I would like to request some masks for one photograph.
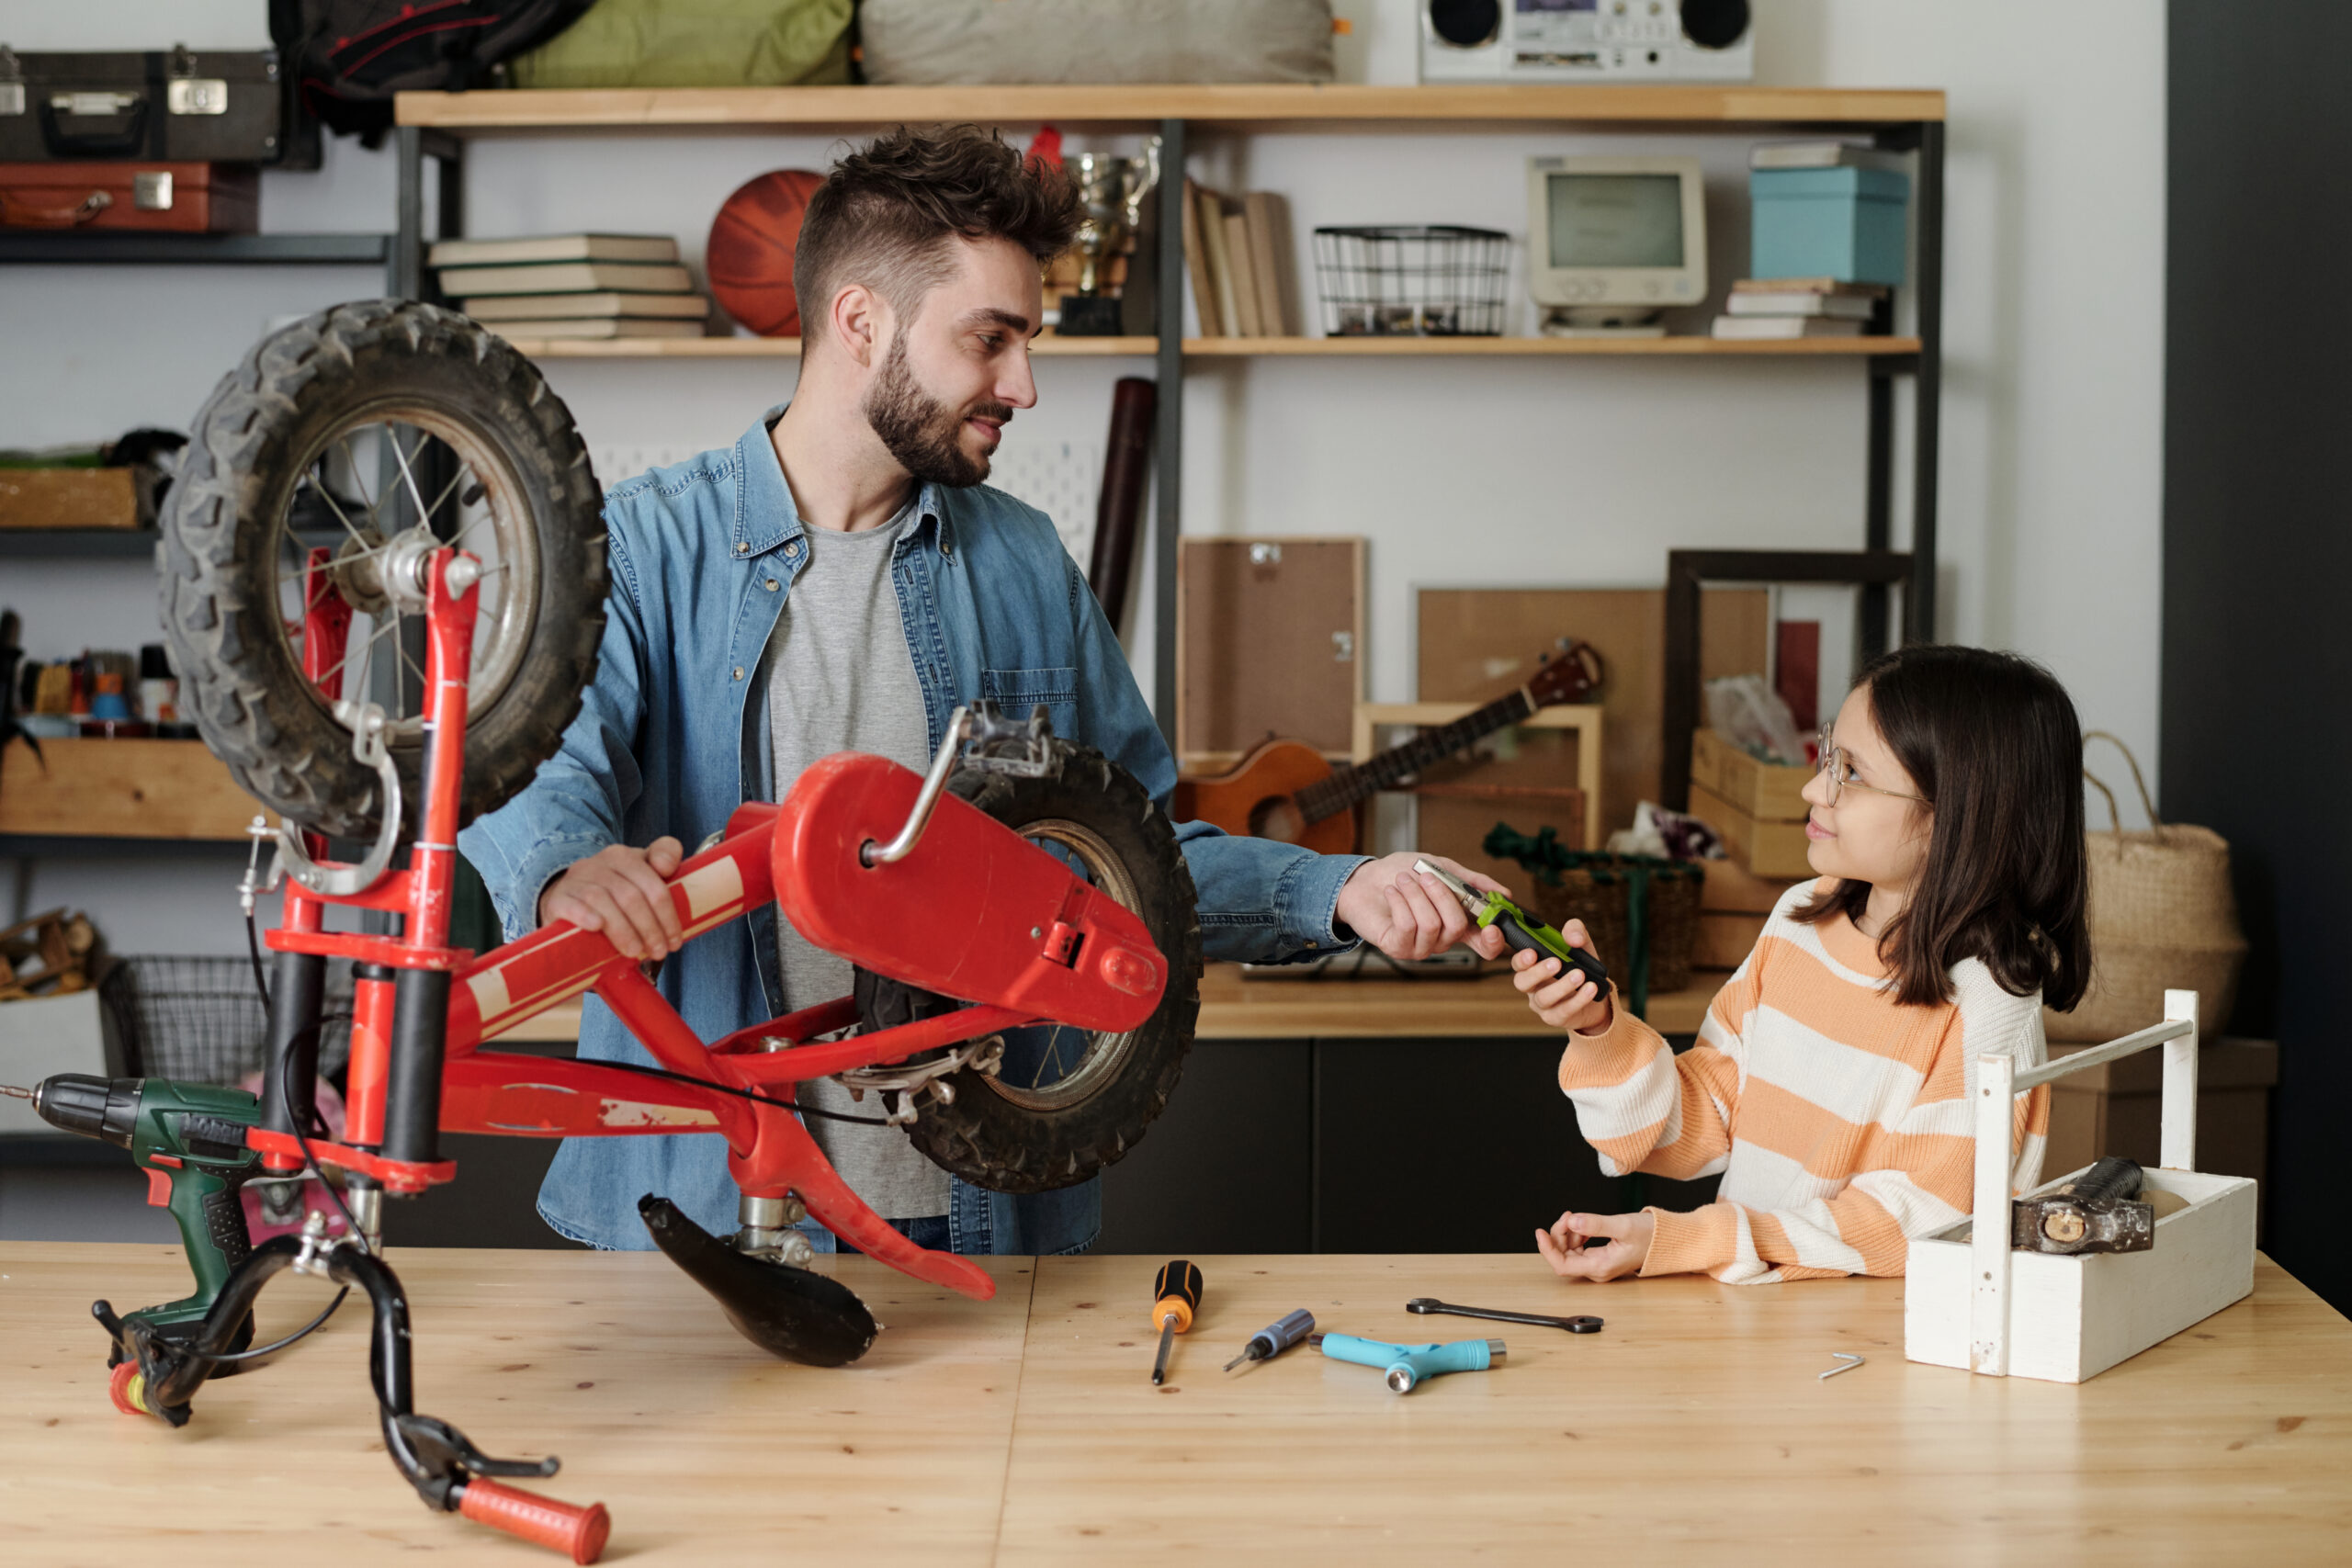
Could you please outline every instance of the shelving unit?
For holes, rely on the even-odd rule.
[[[423,291],[424,159],[441,163],[438,238],[460,234],[464,148],[468,139],[611,131],[679,135],[773,131],[832,134],[901,123],[1054,124],[1068,131],[1159,134],[1162,143],[1156,269],[1159,333],[1155,339],[1040,339],[1038,354],[1151,355],[1163,389],[1156,403],[1155,710],[1172,742],[1176,679],[1175,545],[1182,529],[1182,378],[1186,362],[1264,356],[1664,357],[1679,360],[1851,360],[1868,374],[1868,471],[1861,541],[1868,549],[1890,548],[1894,494],[1894,378],[1914,378],[1912,558],[1903,626],[1912,641],[1934,637],[1945,96],[1940,91],[1675,86],[1374,86],[1331,85],[559,90],[400,95],[397,103],[401,217],[390,269],[405,296]],[[1913,204],[1917,230],[1914,336],[1747,343],[1692,337],[1641,340],[1466,339],[1183,339],[1182,171],[1193,136],[1492,132],[1503,130],[1868,135],[1877,147],[1918,153]],[[544,343],[525,349],[546,358],[703,358],[792,355],[797,345],[719,339]]]

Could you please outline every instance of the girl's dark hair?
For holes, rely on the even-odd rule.
[[[1076,189],[1059,169],[1026,159],[992,130],[970,125],[892,130],[838,162],[808,200],[795,250],[794,286],[806,321],[820,315],[843,284],[861,281],[877,289],[900,313],[912,315],[924,293],[952,274],[952,239],[1008,239],[1042,263],[1069,246],[1084,214]]]
[[[1981,959],[2005,990],[2022,997],[2040,989],[2045,1005],[2064,1012],[2081,999],[2090,968],[2080,727],[2074,706],[2061,684],[2041,666],[2017,655],[1952,646],[1927,645],[1899,649],[1867,664],[1854,683],[1868,689],[1877,729],[1933,812],[1926,859],[1906,907],[1881,934],[1878,950],[1894,973],[1899,1003],[1922,1006],[1951,998],[1950,968],[1968,957]],[[1865,911],[1871,885],[1849,879],[1793,915],[1808,924]]]

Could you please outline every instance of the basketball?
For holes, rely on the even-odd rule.
[[[709,233],[705,263],[712,293],[735,319],[763,336],[794,336],[801,331],[793,281],[793,269],[798,235],[808,201],[824,176],[804,170],[778,170],[761,175],[734,191],[720,208]]]

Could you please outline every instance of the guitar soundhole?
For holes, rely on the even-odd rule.
[[[1250,832],[1253,836],[1285,843],[1296,843],[1303,837],[1306,825],[1294,800],[1287,796],[1278,796],[1261,802],[1252,810],[1250,819]]]

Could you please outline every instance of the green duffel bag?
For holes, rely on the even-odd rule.
[[[854,0],[600,0],[557,39],[510,62],[510,82],[522,88],[709,87],[845,84],[850,80],[849,34]]]

